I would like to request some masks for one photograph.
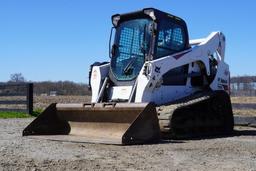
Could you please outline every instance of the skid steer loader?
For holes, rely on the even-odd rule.
[[[229,66],[224,62],[225,44],[225,36],[220,32],[213,32],[206,38],[193,40],[189,40],[186,23],[180,18],[153,8],[147,8],[142,10],[125,14],[117,14],[112,16],[113,27],[111,31],[110,42],[110,62],[95,63],[91,66],[89,74],[89,83],[92,93],[91,103],[71,104],[51,104],[43,113],[24,129],[23,136],[31,135],[35,137],[58,140],[117,144],[139,144],[156,142],[165,137],[178,138],[207,135],[229,133],[233,130],[233,114],[229,96],[230,78]]]

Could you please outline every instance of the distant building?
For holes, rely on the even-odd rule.
[[[57,91],[50,91],[49,95],[52,96],[57,96]]]
[[[256,90],[256,82],[252,82],[248,83],[239,82],[237,83],[231,83],[231,89],[234,90],[246,90],[251,89],[252,90]]]
[[[237,77],[233,77],[232,76],[230,85],[231,91],[231,95],[236,96],[256,96],[256,76],[238,76]]]

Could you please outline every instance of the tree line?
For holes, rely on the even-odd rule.
[[[24,76],[20,73],[10,74],[10,79],[7,83],[11,84],[22,83],[32,82],[34,85],[34,94],[37,95],[50,95],[52,91],[56,95],[90,95],[91,93],[88,88],[87,84],[80,83],[76,83],[71,81],[55,81],[57,82],[51,81],[45,81],[37,82],[27,81]],[[0,83],[1,87],[0,94],[11,94],[13,93],[18,94],[16,93],[24,94],[26,89],[23,88],[19,86],[4,86],[4,83]]]
[[[42,95],[46,96],[51,95],[90,95],[91,93],[88,89],[88,84],[76,83],[69,81],[59,81],[55,82],[49,81],[43,81],[41,82],[33,82],[34,87],[33,90],[34,95]],[[19,84],[15,84],[12,82],[8,82],[8,84],[2,82],[1,84],[0,82],[0,96],[2,96],[7,95],[5,96],[14,95],[25,95],[27,90],[25,84],[21,84],[24,82],[19,82]]]

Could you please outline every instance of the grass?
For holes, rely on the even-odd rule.
[[[32,116],[30,115],[25,113],[19,112],[14,112],[0,111],[0,118],[4,119],[11,118],[27,118]]]
[[[36,117],[42,113],[43,109],[37,108],[36,108],[31,115],[27,114],[28,113],[18,112],[2,111],[0,111],[0,117],[1,119],[14,118],[23,118]]]
[[[32,116],[36,117],[42,113],[43,111],[43,109],[39,108],[37,108],[33,110]]]

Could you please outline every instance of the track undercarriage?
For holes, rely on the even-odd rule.
[[[213,135],[227,134],[232,132],[234,124],[231,104],[229,96],[226,92],[222,91],[207,91],[209,92],[204,92],[193,95],[168,105],[163,105],[157,108],[158,115],[160,127],[162,134],[163,138],[171,138],[176,139],[206,136]]]

